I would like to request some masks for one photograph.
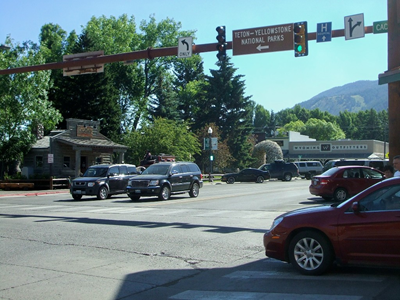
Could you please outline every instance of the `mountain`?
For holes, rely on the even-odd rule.
[[[363,110],[368,110],[372,108],[379,112],[379,111],[388,109],[388,89],[387,85],[378,85],[378,81],[359,81],[351,83],[338,87],[334,87],[315,96],[309,100],[299,103],[300,106],[309,110],[317,108],[322,111],[326,111],[334,115],[338,115],[342,111],[357,112]]]

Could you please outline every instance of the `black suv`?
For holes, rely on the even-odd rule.
[[[168,200],[172,194],[176,194],[189,192],[190,197],[197,197],[199,194],[199,189],[203,186],[202,175],[200,169],[195,163],[189,162],[160,162],[149,166],[143,173],[129,180],[126,190],[127,193],[130,198],[135,201],[139,200],[141,196],[157,196],[161,200]]]
[[[286,181],[290,181],[294,177],[298,177],[300,176],[298,168],[294,163],[289,162],[287,163],[282,160],[277,160],[273,163],[268,163],[263,165],[259,167],[260,170],[269,171],[270,173],[271,178],[276,178],[279,180]]]
[[[121,194],[125,193],[127,184],[129,179],[138,174],[135,165],[122,164],[107,165],[103,164],[101,165],[93,165],[88,168],[82,177],[79,177],[71,181],[70,193],[75,200],[80,200],[83,195],[93,195],[97,196],[97,199],[103,200],[115,194]]]

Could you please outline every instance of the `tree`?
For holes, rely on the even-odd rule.
[[[215,122],[219,129],[223,140],[226,140],[232,155],[236,160],[235,167],[242,168],[248,167],[254,160],[251,156],[253,145],[251,138],[253,113],[255,104],[249,97],[244,96],[245,84],[242,79],[244,75],[235,75],[237,70],[230,61],[229,56],[224,60],[217,63],[219,70],[211,70],[211,76],[206,76],[207,86],[207,92],[208,104],[203,106],[202,114],[209,123]]]
[[[304,132],[300,132],[307,135],[311,138],[318,140],[330,140],[345,139],[345,134],[336,123],[326,122],[325,120],[321,120],[312,118],[306,122]]]
[[[257,104],[255,107],[254,115],[254,119],[253,124],[254,128],[259,132],[264,132],[269,126],[271,116],[268,110],[267,110],[261,105]]]
[[[125,135],[123,143],[129,147],[126,156],[126,161],[134,164],[138,164],[148,149],[152,154],[162,153],[167,153],[175,156],[177,160],[193,161],[195,155],[200,153],[200,144],[196,135],[192,132],[190,130],[189,124],[185,122],[178,122],[161,118],[156,118],[153,123],[143,124],[139,130],[129,132]]]
[[[213,164],[213,171],[222,172],[228,168],[235,160],[235,159],[231,154],[226,140],[222,140],[220,132],[218,128],[215,123],[207,124],[196,132],[201,145],[204,145],[204,139],[209,139],[208,129],[211,127],[213,131],[212,134],[212,138],[217,138],[218,142],[218,150],[212,151],[214,159]],[[210,162],[210,151],[208,149],[201,151],[201,154],[196,156],[196,162],[201,168],[205,172],[209,171],[208,166]],[[201,148],[204,149],[204,147]]]
[[[3,166],[15,160],[21,160],[36,140],[38,133],[41,137],[44,132],[54,129],[57,123],[62,120],[61,114],[53,107],[52,103],[48,101],[48,90],[50,86],[50,71],[38,71],[40,72],[24,73],[0,76],[0,105],[2,108],[0,111],[0,158]],[[37,46],[31,42],[26,42],[21,46],[12,44],[8,37],[6,43],[12,46],[10,51],[0,51],[0,68],[5,69],[9,67],[14,68],[29,65],[44,64],[44,59],[42,54]],[[2,168],[1,176],[5,170]]]

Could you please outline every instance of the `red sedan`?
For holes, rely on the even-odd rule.
[[[333,167],[322,174],[317,176],[314,176],[309,187],[309,190],[312,195],[320,196],[327,200],[332,198],[336,201],[340,201],[341,202],[352,196],[357,194],[368,187],[376,183],[385,179],[384,173],[368,166],[342,166],[340,167]]]
[[[291,263],[300,273],[308,275],[317,275],[326,272],[335,261],[338,265],[353,264],[366,264],[382,266],[400,266],[400,177],[394,177],[380,182],[370,187],[357,195],[338,205],[324,206],[297,210],[281,215],[275,219],[270,230],[265,234],[263,239],[266,256]]]

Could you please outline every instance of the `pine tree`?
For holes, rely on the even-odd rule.
[[[252,118],[255,105],[250,96],[244,96],[245,87],[245,83],[242,79],[243,75],[235,75],[236,70],[231,62],[227,59],[217,63],[219,70],[211,70],[211,76],[205,77],[208,84],[208,103],[207,107],[204,111],[207,115],[207,119],[210,123],[214,122],[218,127],[221,133],[221,138],[227,141],[231,154],[236,160],[233,167],[244,168],[250,166],[253,160],[251,154],[254,143],[252,140]]]

